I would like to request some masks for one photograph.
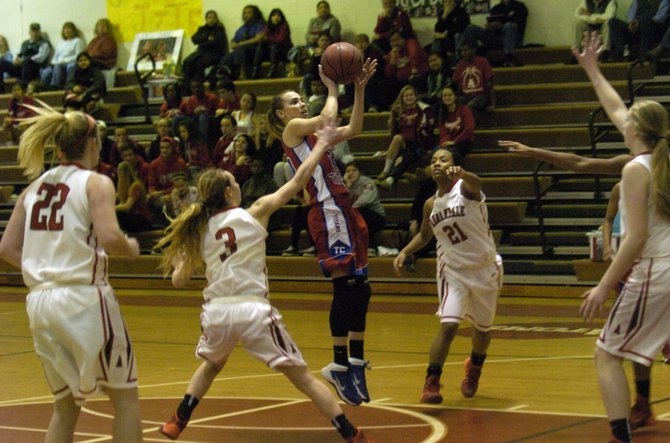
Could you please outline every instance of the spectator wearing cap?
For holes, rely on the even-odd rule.
[[[185,161],[179,155],[179,150],[178,145],[174,138],[170,137],[162,137],[160,145],[160,155],[149,164],[149,184],[148,188],[150,200],[169,194],[172,190],[173,185],[172,180],[172,175],[178,172],[184,173],[187,168]]]
[[[29,27],[29,32],[30,38],[26,40],[22,43],[20,51],[12,62],[2,59],[0,62],[0,91],[4,90],[3,78],[5,73],[23,80],[26,84],[34,79],[39,78],[40,69],[47,66],[52,49],[50,44],[44,37],[41,31],[41,27],[39,23],[31,23]]]
[[[168,215],[173,218],[179,215],[192,204],[197,202],[199,199],[199,195],[196,187],[189,184],[186,173],[182,172],[178,172],[173,174],[171,178],[173,187],[169,197],[166,202],[167,203],[166,207]]]

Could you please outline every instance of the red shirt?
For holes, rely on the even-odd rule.
[[[18,124],[20,119],[25,119],[36,116],[37,113],[31,109],[22,105],[30,105],[36,107],[40,107],[36,101],[28,96],[24,96],[18,101],[13,97],[10,99],[8,107],[8,116],[12,118],[12,124]]]
[[[236,161],[235,152],[233,151],[224,156],[218,167],[229,172],[234,176],[236,181],[240,186],[246,182],[252,176],[251,167],[251,163],[250,161],[242,165],[236,165]]]
[[[400,50],[396,65],[390,64],[391,56],[391,52],[385,56],[385,61],[384,74],[386,78],[393,79],[399,81],[407,81],[412,74],[412,70],[416,69],[418,75],[424,75],[428,70],[428,58],[425,51],[419,46],[410,51],[408,44],[406,47]]]
[[[186,141],[185,146],[185,150],[188,157],[188,162],[189,166],[196,166],[205,168],[211,166],[208,146],[204,143]]]
[[[206,92],[202,97],[198,97],[192,94],[188,99],[183,100],[181,104],[179,109],[181,113],[188,116],[193,115],[196,109],[200,107],[204,107],[210,115],[213,115],[219,103],[218,97],[212,93]]]
[[[172,159],[166,160],[162,157],[158,157],[149,164],[149,184],[148,189],[150,193],[157,191],[161,191],[164,195],[170,193],[173,187],[172,180],[171,178],[173,173],[186,171],[187,167],[185,161],[180,157],[175,154]]]
[[[211,165],[218,166],[222,161],[224,156],[224,152],[227,147],[232,143],[236,135],[234,134],[228,137],[222,136],[217,142],[216,146],[212,152],[211,159]]]
[[[458,63],[452,78],[458,85],[463,94],[478,96],[489,96],[489,81],[495,76],[491,66],[486,58],[476,56],[472,62],[461,59]]]
[[[222,99],[218,102],[217,109],[223,109],[229,113],[233,113],[231,112],[240,109],[240,96],[236,94],[235,93],[235,97],[234,101],[226,101]]]
[[[465,141],[474,142],[475,121],[470,108],[466,105],[457,105],[455,111],[446,113],[446,118],[438,123],[440,138],[439,143],[441,145],[447,142],[461,143]]]

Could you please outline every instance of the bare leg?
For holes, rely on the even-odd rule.
[[[343,413],[334,396],[325,384],[321,382],[309,371],[307,367],[299,366],[280,366],[276,368],[283,373],[293,384],[294,386],[310,398],[323,415],[331,421],[336,417]]]
[[[491,340],[491,336],[490,331],[485,332],[475,329],[472,339],[472,351],[476,354],[482,355],[486,354],[488,348]]]
[[[611,354],[597,347],[595,358],[596,365],[601,394],[609,421],[628,418],[630,405],[630,394],[627,381],[622,363],[622,359]]]
[[[80,407],[75,404],[73,396],[71,394],[54,402],[54,411],[50,421],[45,441],[45,443],[57,443],[72,442],[76,425],[80,411]]]
[[[441,366],[443,366],[449,353],[450,346],[458,329],[458,323],[441,323],[437,334],[434,339],[430,349],[429,359],[429,363]]]
[[[116,389],[106,388],[105,393],[109,396],[114,408],[113,437],[113,443],[138,443],[143,441],[142,427],[140,417],[138,392],[137,388],[127,389]]]
[[[382,174],[388,174],[393,166],[399,153],[401,148],[405,145],[403,138],[400,134],[396,134],[392,139],[390,143],[389,147],[386,153],[385,165]]]
[[[216,364],[205,360],[196,370],[192,377],[188,387],[186,393],[200,400],[202,399],[209,389],[213,381],[221,371],[225,365],[226,361],[224,360],[221,364]]]

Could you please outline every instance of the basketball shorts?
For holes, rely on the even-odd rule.
[[[664,258],[640,259],[634,266],[612,308],[607,321],[597,341],[597,345],[610,354],[631,360],[647,366],[651,365],[655,357],[670,337],[670,327],[667,322],[670,315],[670,295],[667,290],[670,286],[670,257]]]
[[[367,227],[365,221],[358,211],[348,205],[340,205],[333,199],[329,199],[311,207],[308,216],[308,224],[311,237],[314,241],[321,270],[326,277],[330,277],[334,269],[341,269],[348,275],[367,275],[368,258],[367,253],[369,239]]]
[[[56,399],[60,399],[71,393],[78,404],[82,404],[86,398],[95,394],[100,387],[127,389],[137,387],[137,371],[135,357],[117,301],[111,286],[73,285],[33,291],[27,297],[27,309],[36,352],[42,363],[48,383]]]
[[[286,329],[279,311],[263,300],[254,300],[256,297],[222,297],[213,299],[204,305],[201,315],[201,324],[202,334],[196,349],[196,357],[216,363],[225,361],[239,342],[249,354],[261,361],[271,368],[279,366],[307,366],[297,346],[293,341]]]
[[[475,269],[452,269],[438,261],[437,282],[439,302],[439,307],[437,313],[442,323],[459,323],[466,317],[475,328],[481,331],[488,331],[492,326],[496,310],[498,297],[502,286],[503,274],[502,258],[496,254],[496,261],[483,268]]]

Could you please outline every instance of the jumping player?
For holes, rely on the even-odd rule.
[[[247,210],[240,208],[241,193],[233,175],[220,169],[211,169],[203,173],[198,180],[198,190],[201,202],[196,203],[176,218],[168,228],[168,233],[156,246],[165,247],[162,266],[165,271],[172,269],[172,284],[178,288],[185,286],[194,271],[201,267],[204,260],[208,283],[203,293],[205,300],[201,317],[202,336],[196,350],[196,356],[204,361],[193,375],[185,396],[172,418],[158,429],[161,433],[175,440],[186,426],[193,411],[225,364],[238,341],[253,356],[285,374],[294,385],[311,399],[323,415],[329,419],[347,442],[365,443],[370,441],[350,423],[326,385],[316,379],[308,369],[300,352],[285,328],[281,314],[269,303],[265,248],[268,220],[275,211],[283,206],[306,185],[322,157],[336,136],[336,129],[332,123],[318,131],[319,140],[313,148],[313,152],[291,180],[274,193],[260,198]]]
[[[425,202],[423,210],[424,216],[419,232],[395,259],[393,264],[396,274],[400,274],[407,257],[420,250],[435,236],[437,243],[437,281],[439,306],[437,314],[440,318],[440,328],[431,346],[426,379],[421,399],[423,403],[442,403],[439,380],[452,342],[462,318],[467,318],[474,327],[471,356],[465,361],[465,377],[461,385],[462,394],[469,398],[475,395],[490,340],[490,330],[494,318],[503,276],[502,259],[497,253],[488,222],[488,213],[479,177],[454,165],[452,153],[443,147],[434,152],[431,161],[432,178],[437,184],[437,193]]]
[[[624,166],[622,173],[620,209],[624,239],[615,257],[597,286],[584,294],[585,301],[579,310],[584,319],[591,320],[602,308],[610,292],[626,274],[630,272],[598,340],[595,358],[601,392],[613,436],[615,442],[631,442],[631,428],[628,415],[630,395],[622,361],[626,358],[645,366],[651,366],[654,357],[670,337],[665,321],[670,313],[670,298],[666,292],[670,280],[667,271],[670,267],[670,205],[667,195],[670,191],[670,184],[667,179],[670,169],[668,154],[668,114],[665,108],[657,102],[644,100],[638,101],[629,109],[604,76],[597,63],[598,58],[603,49],[596,33],[591,35],[585,34],[582,53],[573,48],[573,53],[591,81],[595,91],[609,118],[623,135],[625,144],[635,157]]]
[[[321,161],[307,186],[311,207],[308,214],[308,227],[315,244],[322,272],[333,281],[333,300],[331,305],[329,323],[333,339],[334,361],[322,369],[322,376],[335,387],[341,399],[352,406],[370,400],[364,373],[368,363],[364,357],[364,342],[367,310],[371,292],[367,277],[367,263],[368,232],[364,220],[357,210],[351,207],[350,196],[330,151]],[[272,133],[281,140],[290,165],[295,171],[309,158],[316,141],[315,132],[324,119],[333,119],[338,113],[338,94],[337,85],[323,74],[320,66],[320,78],[329,92],[320,116],[307,119],[307,107],[298,93],[294,91],[284,91],[273,98],[268,116]],[[349,124],[338,128],[334,144],[356,137],[362,131],[364,93],[367,82],[375,73],[377,61],[367,59],[355,83],[354,102]]]
[[[30,291],[25,302],[36,351],[55,399],[54,410],[44,441],[51,442],[73,441],[75,428],[82,404],[100,389],[108,395],[114,408],[113,438],[115,442],[142,442],[142,436],[138,399],[136,362],[115,295],[107,280],[107,253],[134,258],[140,254],[136,239],[126,238],[119,227],[115,212],[115,190],[110,178],[92,171],[98,164],[101,145],[98,127],[91,117],[81,112],[51,113],[28,119],[32,124],[21,138],[19,149],[20,164],[29,178],[34,178],[42,173],[45,144],[53,139],[64,156],[65,162],[41,175],[20,194],[0,244],[0,257],[15,267],[22,269],[23,278]]]

